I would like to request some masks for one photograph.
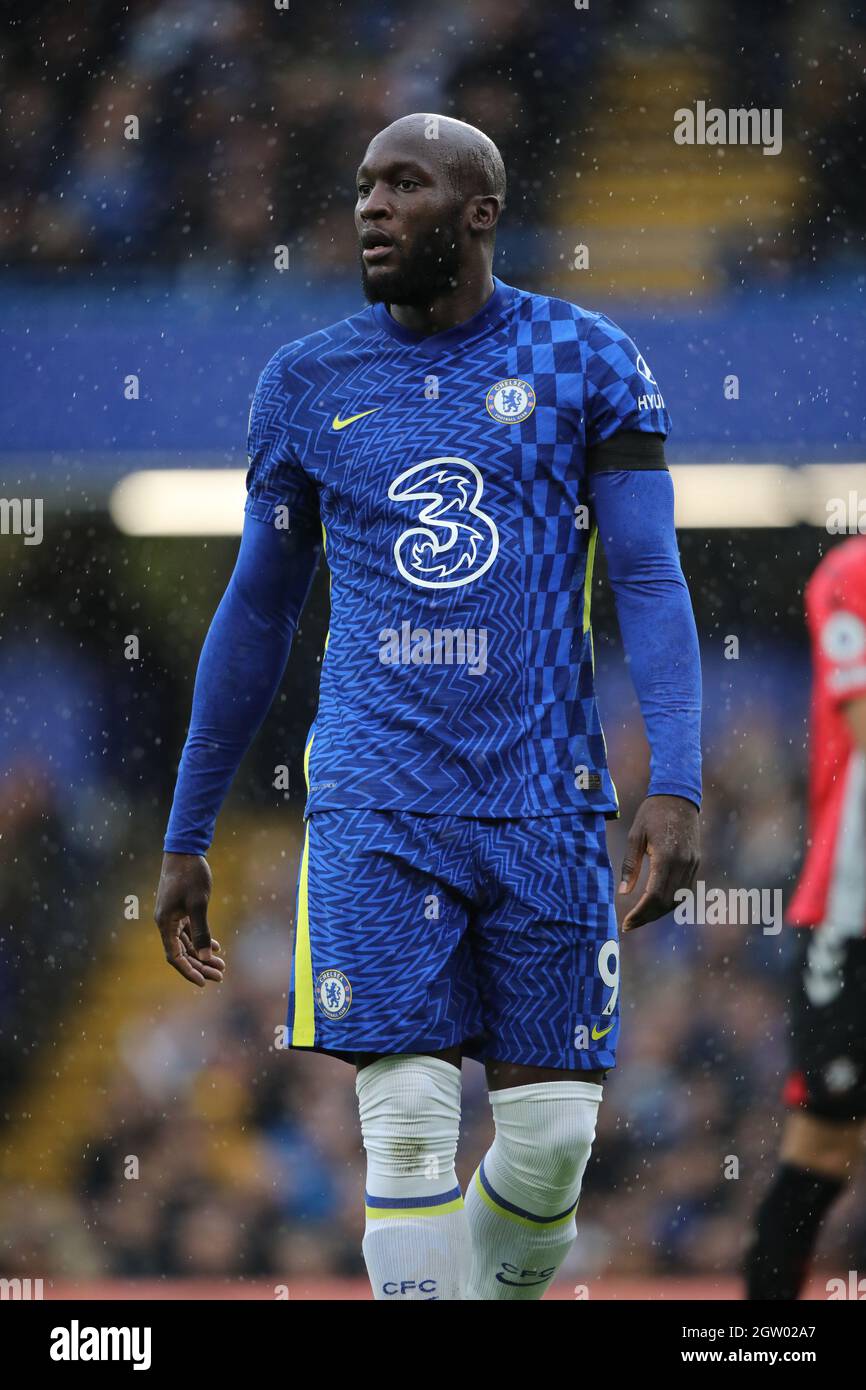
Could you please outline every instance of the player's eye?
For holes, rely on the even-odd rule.
[[[370,188],[370,184],[359,184],[357,187],[357,195],[360,199],[369,196]]]
[[[416,180],[406,178],[399,181],[396,186],[402,191],[407,191],[420,186]]]

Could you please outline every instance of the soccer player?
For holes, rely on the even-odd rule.
[[[791,1027],[793,1069],[783,1095],[791,1110],[784,1127],[778,1171],[756,1214],[754,1236],[746,1260],[747,1298],[757,1300],[793,1300],[800,1295],[821,1225],[831,1205],[845,1189],[859,1157],[866,1113],[866,538],[855,537],[834,548],[819,564],[806,588],[805,605],[813,658],[808,847],[799,882],[789,907],[788,920],[799,929]]]
[[[320,548],[331,571],[331,617],[316,717],[305,752],[309,798],[298,890],[289,1020],[291,1046],[329,1052],[353,1062],[367,1165],[365,1258],[376,1299],[540,1299],[575,1237],[575,1214],[607,1068],[614,1067],[619,1021],[619,948],[604,819],[619,813],[594,696],[590,596],[597,537],[604,543],[620,624],[651,747],[650,787],[632,825],[620,891],[633,893],[646,854],[650,877],[623,924],[630,930],[670,910],[676,890],[692,883],[698,860],[700,674],[696,631],[676,545],[671,481],[663,453],[669,418],[650,367],[627,336],[603,315],[506,285],[492,274],[495,229],[505,198],[505,172],[496,146],[481,132],[452,118],[408,115],[373,138],[358,172],[355,217],[369,308],[280,349],[263,370],[250,413],[246,518],[236,567],[204,644],[167,837],[156,912],[169,962],[199,987],[223,975],[205,916],[212,880],[205,856],[231,778],[279,683]],[[485,1061],[496,1137],[463,1197],[455,1173],[463,1055]]]

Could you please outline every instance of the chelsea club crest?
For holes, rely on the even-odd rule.
[[[534,409],[537,401],[534,388],[522,379],[514,378],[498,381],[488,392],[486,398],[486,409],[493,419],[502,424],[514,424],[525,421]]]
[[[331,1020],[340,1020],[348,1013],[352,1000],[352,990],[350,982],[343,973],[335,969],[327,969],[319,974],[316,981],[315,995],[317,1004],[322,1013]]]

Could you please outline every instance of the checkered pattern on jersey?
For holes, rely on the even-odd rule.
[[[587,540],[592,532],[582,454],[574,449],[574,434],[595,443],[609,435],[614,414],[623,428],[668,434],[669,422],[666,410],[647,404],[652,389],[637,367],[649,371],[631,340],[608,319],[584,311],[565,301],[526,295],[517,316],[514,373],[533,382],[540,404],[530,418],[513,432],[520,450],[525,564],[524,619],[527,647],[527,708],[536,736],[528,743],[539,807],[554,810],[568,803],[579,771],[611,792],[606,767],[606,750],[594,692],[590,635],[583,628]]]
[[[416,815],[408,812],[345,810],[313,813],[310,819],[308,898],[313,987],[324,971],[339,970],[351,984],[352,1003],[344,1017],[334,1020],[315,1004],[315,1046],[337,1052],[437,1049],[464,1043],[467,1055],[533,1065],[588,1069],[614,1066],[618,1028],[618,988],[608,983],[616,972],[606,955],[605,979],[599,970],[599,952],[616,937],[612,879],[602,815],[562,815],[511,820]],[[293,991],[288,1014],[291,1029],[296,1001]],[[616,988],[617,1006],[604,1015]]]
[[[653,390],[639,369],[637,348],[613,324],[563,301],[516,291],[497,282],[498,308],[478,329],[442,334],[417,347],[385,332],[370,309],[280,351],[263,373],[251,414],[248,509],[268,521],[281,501],[301,528],[322,517],[332,584],[332,617],[311,751],[308,811],[347,806],[389,807],[472,815],[513,816],[616,809],[593,688],[591,644],[583,628],[584,582],[589,528],[578,508],[586,502],[585,441],[606,435],[617,410],[625,427],[667,432],[667,416],[647,403]],[[413,582],[400,570],[401,542],[419,533],[421,507],[435,496],[434,534],[452,536],[472,581],[435,588]],[[399,660],[381,660],[383,633],[404,633],[443,631],[484,634],[485,670],[474,675],[468,662],[426,662],[401,641]],[[486,407],[487,393],[498,380],[520,377],[536,391],[536,408],[518,425],[495,420]],[[394,500],[388,487],[420,464],[426,488]],[[476,514],[468,504],[475,475],[482,480]],[[462,524],[448,531],[439,517]]]
[[[630,338],[603,314],[587,314],[585,318],[585,334],[583,349],[586,390],[586,443],[599,443],[620,429],[637,430],[668,436],[671,426],[670,418],[651,369]]]

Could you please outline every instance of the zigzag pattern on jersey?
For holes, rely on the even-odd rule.
[[[616,935],[612,882],[602,815],[537,817],[520,820],[490,820],[389,811],[347,810],[315,812],[310,818],[309,921],[314,983],[323,970],[340,970],[352,985],[352,1006],[342,1019],[329,1019],[321,1007],[315,1007],[315,1046],[337,1052],[390,1051],[421,1046],[435,1050],[467,1042],[466,1055],[539,1065],[582,1068],[614,1066],[618,1021],[600,1043],[579,1051],[574,1044],[577,1025],[591,1029],[611,995],[597,969],[599,946]],[[290,999],[289,1022],[293,1021],[295,998]]]
[[[489,890],[472,927],[474,963],[485,1008],[485,1025],[494,1042],[487,1055],[531,1065],[590,1069],[615,1065],[618,1015],[606,1019],[615,1025],[602,1041],[575,1048],[576,1029],[583,1024],[588,1035],[612,993],[598,973],[598,951],[605,941],[616,937],[612,873],[607,851],[603,817],[560,815],[518,821],[476,822],[476,858]],[[467,1055],[481,1055],[473,1046]]]
[[[308,340],[299,340],[282,347],[270,361],[259,379],[250,412],[247,446],[249,465],[246,477],[247,498],[245,510],[256,519],[266,523],[273,521],[278,505],[289,506],[291,528],[318,525],[318,494],[312,478],[305,470],[297,453],[289,427],[294,417],[299,416],[299,405],[288,384],[287,366]],[[327,332],[313,336],[327,339]]]
[[[337,1051],[390,1050],[423,1045],[438,1051],[482,1032],[481,1005],[476,991],[466,927],[474,886],[469,819],[442,818],[387,811],[347,810],[316,812],[310,817],[308,903],[313,983],[323,970],[339,969],[351,983],[353,1004],[341,1020],[331,1020],[315,1005],[315,1046]],[[289,1026],[293,1025],[295,998],[290,997]]]
[[[508,429],[500,427],[498,439],[476,390],[467,392],[466,382],[482,382],[498,369],[496,341],[486,337],[436,361],[437,399],[424,399],[425,378],[420,363],[380,334],[375,352],[341,378],[355,410],[385,397],[387,406],[346,432],[337,446],[337,476],[322,505],[334,590],[357,597],[358,603],[333,606],[328,654],[324,664],[310,782],[351,781],[354,804],[423,805],[426,811],[467,810],[480,801],[489,814],[507,814],[526,806],[523,727],[513,697],[522,677],[522,574],[513,543],[515,505]],[[397,576],[394,543],[415,518],[410,507],[387,498],[388,483],[415,464],[444,455],[465,458],[483,474],[482,510],[495,519],[501,544],[495,564],[474,582],[451,589],[424,590]],[[382,629],[400,630],[404,621],[415,629],[453,628],[487,632],[487,674],[474,677],[465,666],[382,666],[377,656]],[[364,731],[382,724],[381,713],[391,694],[397,716],[380,734],[387,746],[370,747]],[[359,632],[357,615],[363,605],[366,629]],[[351,701],[339,696],[351,688]]]
[[[488,337],[436,363],[438,398],[426,399],[423,366],[381,333],[360,356],[354,338],[327,353],[327,334],[319,334],[301,358],[290,348],[292,390],[262,391],[258,411],[286,409],[286,400],[295,398],[306,419],[315,410],[320,429],[304,437],[306,468],[327,467],[336,448],[336,478],[320,499],[335,597],[310,764],[310,787],[335,783],[354,804],[425,804],[425,809],[471,809],[471,801],[482,800],[488,813],[512,814],[533,804],[531,783],[526,791],[524,724],[512,701],[522,679],[522,578],[520,565],[500,563],[473,585],[432,594],[395,579],[394,540],[410,519],[387,496],[387,481],[422,459],[458,453],[480,468],[485,476],[484,509],[509,521],[515,514],[508,427],[498,427],[498,441],[477,391],[467,398],[465,380],[493,380],[507,368],[497,357],[502,347]],[[383,667],[375,657],[382,627],[399,628],[403,620],[416,627],[486,628],[489,634],[488,671],[483,680],[457,667]],[[382,725],[383,683],[390,680],[399,693],[399,717],[380,733],[388,748],[370,744],[369,730]],[[279,463],[262,460],[257,500],[270,509],[282,489]],[[335,447],[330,427],[335,413],[345,417],[384,397],[388,406],[340,433]],[[270,424],[256,433],[256,444],[278,438],[280,430]],[[366,633],[359,632],[358,613],[363,606],[369,616]],[[310,810],[322,802],[313,791]]]

